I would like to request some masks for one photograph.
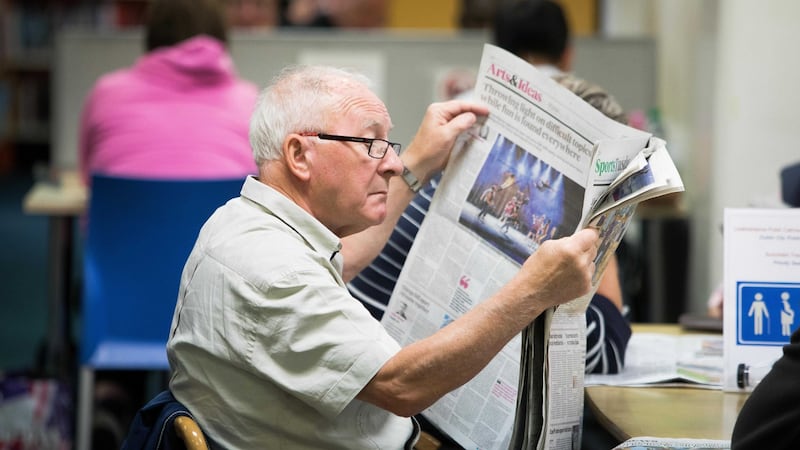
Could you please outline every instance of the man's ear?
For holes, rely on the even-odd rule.
[[[291,134],[284,140],[282,148],[283,156],[288,168],[294,176],[301,180],[306,181],[310,178],[311,166],[309,158],[310,147],[297,134]]]

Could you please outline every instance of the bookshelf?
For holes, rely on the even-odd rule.
[[[38,162],[48,162],[50,153],[50,108],[53,43],[58,30],[64,27],[86,27],[98,29],[115,29],[140,25],[148,0],[0,0],[0,175],[18,169],[25,169]]]

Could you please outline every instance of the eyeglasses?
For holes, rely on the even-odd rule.
[[[336,135],[330,134],[311,132],[299,133],[303,136],[318,137],[319,139],[352,142],[363,143],[368,145],[368,155],[373,158],[378,159],[382,159],[390,148],[391,148],[399,155],[401,151],[401,144],[388,141],[383,139]]]

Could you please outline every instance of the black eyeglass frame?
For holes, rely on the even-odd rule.
[[[337,135],[324,133],[310,132],[302,132],[301,136],[317,137],[324,140],[329,140],[350,142],[363,143],[368,144],[368,148],[367,155],[375,159],[382,159],[388,151],[390,147],[399,155],[403,146],[399,143],[391,142],[387,140],[378,138],[368,138],[352,136]],[[375,154],[373,150],[376,147],[372,144],[377,141],[382,142],[386,144],[382,153]]]

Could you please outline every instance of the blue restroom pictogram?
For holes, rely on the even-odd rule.
[[[782,346],[788,344],[792,333],[800,324],[800,283],[754,282],[737,282],[737,344],[775,346]]]

